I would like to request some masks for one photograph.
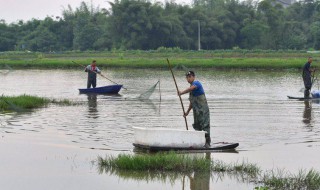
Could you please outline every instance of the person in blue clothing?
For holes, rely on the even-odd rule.
[[[88,73],[87,88],[90,88],[92,84],[93,89],[94,88],[96,87],[96,80],[97,76],[96,76],[98,72],[100,74],[101,73],[100,69],[96,66],[96,60],[93,60],[92,63],[85,68],[85,72],[89,72]]]
[[[304,83],[305,89],[304,94],[304,98],[309,98],[310,94],[310,92],[312,85],[312,74],[315,70],[310,68],[311,66],[312,61],[313,61],[312,57],[310,57],[309,56],[308,61],[303,67],[303,71],[302,75]]]
[[[195,73],[192,71],[190,71],[186,73],[186,78],[188,82],[189,84],[190,82],[190,87],[182,91],[179,91],[178,94],[180,96],[184,94],[189,93],[189,97],[190,103],[188,109],[185,114],[184,117],[186,117],[192,109],[193,110],[194,122],[193,127],[195,130],[202,131],[206,131],[205,138],[206,140],[205,147],[210,147],[211,140],[210,135],[210,116],[209,107],[206,98],[204,90],[201,83],[199,81],[195,80]]]

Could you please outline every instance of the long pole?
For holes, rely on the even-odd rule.
[[[159,79],[159,89],[160,99],[160,103],[161,101],[161,92],[160,81],[160,77]]]
[[[185,111],[182,99],[180,95],[179,96],[179,91],[176,81],[175,77],[170,64],[169,60],[167,58],[167,62],[173,78],[176,88],[180,101],[182,107],[183,113],[185,116]],[[188,130],[188,126],[186,117],[184,117],[186,126],[187,131]]]
[[[200,22],[198,19],[198,51],[202,50],[201,49],[200,38]]]
[[[315,78],[315,69],[312,73],[312,77],[311,86],[310,90],[311,92],[311,88],[313,87],[313,85]]]
[[[119,85],[119,84],[111,80],[105,76],[100,73],[90,70],[90,72],[96,73],[97,74],[106,79],[115,84]],[[85,68],[87,68],[85,66],[75,62],[76,61],[72,61],[72,62],[81,66]],[[124,88],[126,90],[128,89],[124,87],[121,88]]]

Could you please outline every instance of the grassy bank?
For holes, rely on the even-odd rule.
[[[172,153],[160,153],[152,155],[126,155],[122,154],[116,157],[111,156],[104,158],[98,156],[98,166],[101,173],[106,172],[110,172],[125,178],[129,178],[137,180],[159,180],[164,181],[168,179],[171,182],[185,176],[190,176],[195,172],[200,174],[209,178],[214,174],[221,175],[226,174],[234,176],[237,179],[241,179],[241,181],[253,183],[257,185],[257,189],[284,189],[288,190],[303,189],[320,189],[320,173],[314,170],[306,171],[301,170],[297,175],[281,170],[262,171],[256,164],[244,163],[246,162],[226,164],[221,161],[208,159],[201,157],[191,157],[186,155]]]
[[[8,65],[13,68],[20,69],[32,68],[47,69],[54,69],[59,68],[63,69],[72,68],[79,68],[80,66],[71,61],[75,61],[80,64],[85,65],[89,64],[93,59],[97,60],[99,67],[113,67],[117,68],[121,67],[130,68],[167,68],[166,58],[168,57],[173,66],[178,65],[183,65],[190,68],[199,68],[236,69],[300,69],[305,62],[308,56],[313,56],[317,60],[318,54],[313,54],[302,51],[285,51],[231,50],[203,51],[186,51],[170,49],[169,50],[145,51],[141,51],[137,50],[133,51],[118,51],[96,52],[74,52],[52,53],[48,54],[42,53],[7,52],[0,54],[0,68],[4,68]]]
[[[45,98],[41,97],[26,95],[21,95],[19,96],[1,96],[0,99],[0,110],[5,111],[26,111],[31,109],[40,108],[46,106],[51,103],[62,105],[69,105],[73,104],[70,101],[66,100],[58,100]]]

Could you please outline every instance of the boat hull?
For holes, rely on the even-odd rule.
[[[105,86],[101,87],[91,88],[79,89],[79,92],[84,94],[88,93],[105,94],[115,94],[119,93],[120,89],[121,91],[122,85],[108,85],[110,86]]]
[[[302,101],[309,100],[320,100],[320,97],[307,97],[309,98],[300,97],[286,96],[290,99],[293,99]]]
[[[157,152],[158,151],[201,151],[199,152],[206,151],[235,151],[235,150],[239,145],[239,143],[231,143],[225,142],[221,142],[219,143],[214,143],[212,146],[208,147],[168,147],[167,147],[147,146],[133,143],[133,145],[137,148],[145,150]]]

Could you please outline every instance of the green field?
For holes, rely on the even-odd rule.
[[[204,68],[227,69],[263,69],[267,70],[278,69],[300,69],[306,61],[309,56],[314,56],[314,66],[317,67],[317,58],[320,54],[318,53],[308,53],[305,51],[287,51],[247,50],[228,50],[206,51],[185,51],[178,49],[160,49],[153,51],[141,51],[137,50],[131,51],[122,51],[90,52],[60,52],[48,53],[26,52],[2,52],[0,55],[0,68],[5,69],[9,67],[15,69],[29,69],[33,68],[44,69],[60,69],[77,68],[82,67],[78,64],[84,65],[88,65],[93,59],[97,60],[98,66],[112,68],[167,68],[167,64],[166,59],[168,58],[173,66],[182,65],[191,68]]]

